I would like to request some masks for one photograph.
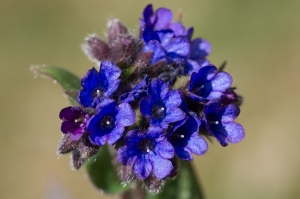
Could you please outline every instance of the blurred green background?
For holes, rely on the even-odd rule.
[[[225,60],[229,61],[226,70],[233,76],[234,84],[245,99],[238,122],[242,123],[246,131],[246,137],[241,143],[223,148],[217,142],[211,143],[207,153],[203,156],[195,158],[194,164],[208,199],[251,199],[255,198],[276,199],[300,198],[300,143],[300,119],[299,115],[300,107],[300,57],[300,0],[255,0],[251,1],[241,0],[188,0],[182,1],[156,0],[151,2],[157,8],[162,6],[170,8],[176,13],[180,8],[183,12],[185,26],[195,26],[195,36],[203,37],[210,41],[213,47],[212,54],[208,57],[214,65],[219,65]],[[134,32],[138,31],[139,19],[143,9],[150,1],[138,0],[119,1],[115,0],[76,0],[68,1],[14,0],[8,1],[0,0],[0,74],[1,112],[0,155],[1,159],[0,170],[0,198],[57,199],[69,199],[96,198],[111,199],[116,197],[107,196],[96,190],[88,180],[84,168],[77,172],[70,170],[68,155],[59,158],[56,154],[56,147],[61,136],[60,129],[59,110],[69,105],[60,88],[49,79],[35,78],[29,71],[30,65],[43,64],[62,66],[81,76],[93,65],[82,52],[80,47],[88,33],[96,33],[105,38],[106,23],[109,18],[114,17],[118,18]]]

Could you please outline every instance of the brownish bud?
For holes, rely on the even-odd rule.
[[[74,169],[78,170],[84,163],[88,158],[96,154],[98,150],[98,147],[92,145],[89,140],[87,136],[84,135],[80,140],[77,147],[76,148],[73,152],[71,158],[71,164]]]
[[[75,141],[70,138],[70,134],[63,134],[61,141],[57,150],[57,154],[59,155],[68,153],[72,151],[77,147],[78,143],[78,141]]]
[[[112,19],[110,20],[109,20],[107,25],[108,27],[108,39],[109,43],[111,43],[115,40],[121,35],[126,35],[128,32],[126,27],[117,19]]]
[[[90,59],[94,61],[101,61],[106,60],[110,58],[110,49],[108,45],[102,40],[94,35],[92,35],[86,38],[86,43],[82,45],[82,47],[83,51],[87,54]]]

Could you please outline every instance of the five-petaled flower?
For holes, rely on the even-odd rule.
[[[81,137],[85,132],[86,128],[86,124],[89,118],[89,115],[84,113],[84,112],[81,108],[77,107],[67,107],[63,109],[62,109],[59,115],[59,118],[63,121],[61,125],[61,131],[65,134],[70,134],[70,138],[73,140],[79,140]]]
[[[125,138],[126,145],[118,149],[118,161],[124,165],[132,165],[135,175],[140,179],[144,179],[148,177],[151,172],[159,179],[163,179],[169,175],[173,169],[173,165],[169,159],[174,158],[174,149],[170,143],[165,137],[164,133],[162,129],[157,127],[151,127],[144,133],[137,130],[133,130],[129,131]]]
[[[174,126],[168,136],[168,138],[175,150],[176,155],[180,158],[184,160],[193,160],[192,153],[196,154],[197,155],[202,155],[207,151],[208,147],[207,142],[198,134],[200,123],[199,119],[193,116],[187,116],[185,119],[179,122],[175,125]]]
[[[179,91],[170,90],[168,85],[163,81],[154,77],[151,82],[148,88],[148,95],[140,100],[140,110],[141,114],[149,120],[151,125],[160,127],[166,129],[168,126],[168,124],[182,120],[185,116],[185,114],[179,107],[182,101]]]
[[[220,98],[225,91],[231,86],[232,82],[232,78],[228,73],[224,72],[217,72],[217,68],[212,65],[211,65],[200,68],[197,74],[194,72],[191,76],[190,84],[188,90],[190,93],[190,97],[195,100],[201,102],[202,102],[215,99]]]
[[[84,107],[96,107],[98,103],[100,103],[102,99],[103,99],[112,95],[117,89],[120,83],[119,77],[121,73],[121,71],[119,67],[112,62],[108,61],[103,61],[100,66],[100,70],[99,72],[94,68],[90,69],[86,74],[81,80],[81,84],[82,88],[79,93],[78,100]]]
[[[126,126],[131,126],[136,121],[136,116],[134,111],[128,103],[122,103],[118,105],[117,102],[111,99],[105,99],[95,108],[99,112],[93,116],[89,121],[87,125],[87,132],[89,133],[89,137],[92,144],[99,146],[103,146],[106,142],[109,144],[113,144],[121,138]]]
[[[202,118],[201,125],[203,128],[207,129],[209,134],[213,135],[222,146],[228,146],[228,141],[232,143],[237,143],[241,141],[245,137],[245,133],[243,127],[239,123],[234,122],[235,118],[239,115],[240,111],[239,107],[235,104],[223,105],[218,101],[213,101],[206,104],[203,110],[204,117]]]

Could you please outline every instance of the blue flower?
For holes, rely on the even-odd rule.
[[[155,13],[153,11],[153,7],[150,3],[149,5],[147,5],[143,12],[143,17],[141,20],[141,24],[140,24],[143,30],[143,37],[146,42],[149,42],[150,40],[151,39],[147,39],[150,32],[150,34],[155,31],[167,29],[170,29],[169,26],[172,20],[173,16],[172,11],[166,8],[161,8],[157,9]],[[145,32],[147,32],[147,36],[144,35]]]
[[[206,40],[202,38],[197,38],[191,41],[190,42],[190,53],[188,58],[185,64],[184,70],[184,74],[191,74],[194,72],[196,72],[202,67],[209,65],[211,63],[205,58],[210,54],[211,50],[211,46],[210,43]]]
[[[239,124],[233,121],[238,116],[240,112],[239,107],[234,104],[231,104],[223,106],[220,101],[214,101],[207,103],[204,107],[203,112],[204,116],[201,122],[201,126],[207,130],[209,134],[213,135],[222,146],[228,146],[228,141],[232,143],[237,143],[241,141],[245,137],[245,133],[243,127]]]
[[[165,137],[162,129],[155,127],[150,127],[145,134],[137,130],[133,130],[129,131],[125,138],[125,143],[126,145],[118,149],[118,156],[117,158],[119,162],[126,166],[131,165],[136,176],[140,179],[144,179],[148,177],[151,172],[159,179],[163,179],[169,175],[173,169],[173,165],[169,159],[174,158],[174,150],[172,146]]]
[[[131,91],[125,93],[120,96],[120,101],[123,102],[130,102],[135,101],[142,98],[146,96],[148,92],[148,78],[146,75],[140,82],[135,85],[133,89],[131,89]]]
[[[173,128],[169,134],[168,137],[169,140],[173,146],[178,157],[184,160],[193,160],[192,153],[196,154],[197,155],[202,155],[207,151],[208,147],[207,141],[198,135],[198,134],[200,123],[200,121],[195,117],[191,116],[187,116],[184,120],[177,123]]]
[[[79,140],[84,133],[85,133],[87,120],[89,119],[89,115],[84,113],[84,112],[81,108],[77,107],[67,107],[63,109],[62,109],[59,115],[59,118],[63,121],[61,125],[61,131],[65,134],[70,134],[70,138],[73,140]]]
[[[170,63],[174,62],[178,64],[181,64],[185,62],[190,52],[190,45],[187,39],[183,37],[175,37],[174,32],[169,29],[167,30],[155,31],[154,33],[148,32],[150,33],[144,33],[149,40],[148,42],[145,40],[146,43],[144,45],[143,52],[152,52],[152,55],[150,64],[154,64],[160,61],[167,61],[165,62]]]
[[[120,83],[119,77],[121,73],[121,71],[119,67],[112,62],[108,61],[103,61],[100,66],[100,70],[99,72],[94,68],[90,69],[86,74],[81,80],[81,84],[82,88],[79,93],[78,100],[84,107],[96,107],[99,102],[104,98],[111,96],[117,89]]]
[[[190,84],[188,90],[190,93],[190,97],[195,100],[198,101],[202,102],[206,100],[210,100],[218,98],[222,96],[223,92],[224,92],[231,86],[232,82],[232,78],[228,73],[224,72],[218,72],[217,74],[217,68],[212,65],[211,65],[200,68],[197,74],[195,72],[191,75]]]
[[[186,29],[181,22],[172,22],[173,15],[171,10],[166,8],[159,8],[154,12],[151,3],[144,10],[142,20],[141,18],[142,37],[146,43],[144,48],[144,52],[151,52],[156,53],[152,56],[152,60],[151,64],[154,64],[158,62],[163,60],[169,62],[173,62],[184,65],[183,75],[189,74],[189,75],[193,72],[197,72],[201,67],[209,64],[209,61],[205,58],[211,53],[211,46],[209,42],[202,38],[198,38],[191,40],[193,33],[193,27]],[[159,45],[152,41],[157,41],[162,45]],[[170,38],[170,34],[173,39],[171,40],[164,38]],[[165,51],[164,53],[163,48]]]
[[[90,133],[89,136],[91,143],[95,145],[102,146],[107,142],[109,144],[113,144],[120,139],[123,134],[125,127],[134,124],[135,120],[136,120],[136,116],[134,111],[128,103],[122,103],[117,106],[117,102],[109,98],[102,101],[95,109],[99,112],[93,116],[89,121],[87,125],[87,132]]]
[[[167,128],[169,123],[177,122],[185,118],[185,114],[179,107],[182,101],[179,91],[169,90],[169,86],[163,81],[159,79],[153,78],[148,88],[148,95],[140,100],[140,111],[143,116],[150,120],[150,125],[157,126],[163,128]]]

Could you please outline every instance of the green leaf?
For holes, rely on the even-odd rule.
[[[51,78],[59,84],[60,84],[63,89],[67,91],[72,90],[79,90],[81,89],[80,78],[78,77],[72,73],[62,68],[57,67],[53,66],[34,66],[29,69],[33,72],[33,73],[47,76]],[[74,105],[78,105],[78,104],[75,99],[70,98],[71,103]]]
[[[124,81],[128,79],[135,70],[135,66],[133,66],[129,67],[129,68],[122,71],[122,73],[121,77],[122,81]]]
[[[112,160],[110,154],[109,154],[107,145],[101,146],[97,154],[88,159],[88,161],[84,164],[86,164],[87,172],[92,183],[99,189],[106,193],[111,193],[109,194],[118,193],[125,191],[128,187],[122,185],[117,175],[117,172],[114,167],[112,163]]]
[[[204,197],[200,187],[200,185],[197,180],[196,175],[192,167],[190,162],[186,161],[181,161],[181,166],[178,175],[175,180],[169,180],[166,184],[162,189],[162,192],[156,195],[155,195],[148,193],[147,198],[148,199],[200,199],[204,199]]]

